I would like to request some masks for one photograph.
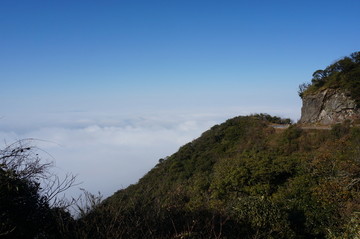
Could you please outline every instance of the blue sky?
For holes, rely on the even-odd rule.
[[[196,137],[213,124],[237,115],[262,112],[299,119],[301,102],[297,94],[297,85],[310,80],[313,72],[328,65],[337,59],[359,50],[360,34],[360,0],[330,1],[292,1],[278,0],[228,1],[198,0],[88,1],[2,0],[0,4],[0,129],[0,138],[9,141],[25,137],[35,137],[54,142],[62,147],[42,145],[53,156],[60,168],[78,174],[91,190],[100,190],[111,181],[117,181],[104,191],[107,196],[121,185],[125,186],[134,182],[155,164],[158,158],[174,152],[179,146]],[[101,174],[109,176],[100,184],[89,183],[92,170],[96,168],[104,168]],[[109,158],[109,168],[124,168],[123,172],[110,172],[100,158]],[[134,155],[128,155],[131,150],[121,147],[130,144],[133,149]],[[104,148],[95,154],[93,145],[99,145]],[[151,145],[143,146],[144,139],[151,141]],[[81,166],[85,161],[90,165],[86,170]],[[121,177],[132,170],[137,173]],[[74,142],[70,139],[76,139],[84,143]],[[121,142],[113,145],[108,142]]]

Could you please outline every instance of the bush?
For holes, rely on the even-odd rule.
[[[51,164],[42,162],[36,150],[36,148],[28,145],[31,140],[21,140],[0,150],[0,235],[3,238],[65,238],[64,234],[68,229],[63,227],[69,227],[71,219],[64,220],[71,215],[66,212],[66,202],[63,200],[58,200],[57,195],[70,187],[74,184],[75,177],[69,175],[62,181],[55,175],[52,174],[48,171]],[[45,181],[41,185],[41,180]]]

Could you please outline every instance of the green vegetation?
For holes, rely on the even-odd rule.
[[[67,210],[67,201],[57,199],[57,195],[73,185],[75,177],[68,175],[64,180],[60,180],[57,176],[52,174],[48,171],[51,164],[41,162],[35,147],[28,146],[29,140],[19,141],[0,150],[0,238],[8,239],[17,238],[25,239],[28,238],[72,238],[70,232],[75,222]],[[41,180],[45,180],[42,188],[40,184]]]
[[[266,114],[256,114],[251,116],[233,118],[204,132],[199,138],[183,146],[174,154],[163,159],[136,184],[119,191],[104,201],[98,196],[85,192],[83,200],[70,202],[57,199],[57,195],[73,185],[75,178],[68,175],[63,181],[48,172],[50,164],[42,163],[34,147],[27,146],[27,141],[21,141],[0,150],[0,238],[68,238],[91,239],[124,238],[128,239],[143,238],[227,238],[278,238],[314,238],[343,239],[360,238],[360,128],[349,121],[333,126],[331,130],[303,129],[289,120]],[[340,88],[349,93],[360,107],[360,52],[356,52],[321,70],[315,71],[311,84],[302,84],[298,93],[301,97],[329,88]],[[75,220],[69,212],[70,205],[80,212]],[[287,124],[288,128],[275,128],[277,124]],[[40,185],[51,185],[47,189]]]
[[[41,164],[37,155],[32,152],[33,148],[17,144],[0,151],[0,238],[7,238],[127,238],[308,238],[359,238],[360,200],[360,128],[353,126],[348,122],[336,125],[330,130],[304,130],[293,124],[286,129],[277,129],[272,127],[274,121],[287,123],[289,121],[264,114],[243,117],[236,117],[203,133],[199,138],[181,147],[178,152],[165,159],[160,159],[158,164],[137,183],[117,192],[102,202],[100,197],[85,192],[85,201],[78,201],[78,220],[71,217],[66,204],[51,204],[50,195],[67,188],[72,182],[58,185],[55,189],[47,193],[40,188],[39,178],[45,178],[48,164]]]
[[[283,118],[276,116],[272,116],[268,114],[261,113],[259,114],[254,114],[250,115],[250,116],[260,120],[266,121],[273,124],[287,124],[289,125],[293,123],[291,119],[289,118]]]
[[[350,93],[351,97],[356,101],[357,105],[360,105],[360,52],[353,52],[349,57],[345,57],[341,59],[330,65],[323,70],[318,70],[313,73],[313,77],[310,84],[303,84],[299,86],[299,92],[300,98],[308,94],[312,94],[326,88],[334,88],[332,89],[340,88]]]
[[[119,191],[87,213],[78,222],[82,238],[355,238],[359,235],[360,191],[360,127],[351,127],[349,123],[334,126],[332,130],[304,130],[294,125],[282,130],[270,127],[270,122],[259,116],[233,118],[204,132],[201,137],[181,147],[178,152],[165,159],[161,159],[157,165],[136,184]]]

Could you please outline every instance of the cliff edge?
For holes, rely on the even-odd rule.
[[[329,125],[343,122],[344,120],[356,121],[360,120],[360,52],[354,52],[349,57],[345,57],[330,65],[323,70],[318,70],[313,73],[313,77],[310,83],[306,84],[306,83],[299,86],[299,95],[302,99],[301,120],[300,118],[299,123],[306,124],[316,124]]]
[[[360,118],[360,111],[357,107],[355,101],[351,98],[350,94],[342,90],[338,89],[326,89],[314,94],[310,94],[303,97],[303,105],[301,111],[301,116],[300,123],[305,124],[312,124],[316,123],[324,125],[328,125],[342,122],[346,120],[350,120],[353,121]]]

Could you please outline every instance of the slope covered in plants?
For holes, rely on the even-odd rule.
[[[352,238],[359,233],[360,189],[360,129],[347,123],[336,125],[330,130],[303,130],[295,124],[286,129],[276,129],[270,126],[273,118],[262,115],[233,118],[204,132],[199,138],[181,147],[175,154],[162,160],[136,184],[119,191],[89,212],[77,222],[77,233],[83,238]]]

